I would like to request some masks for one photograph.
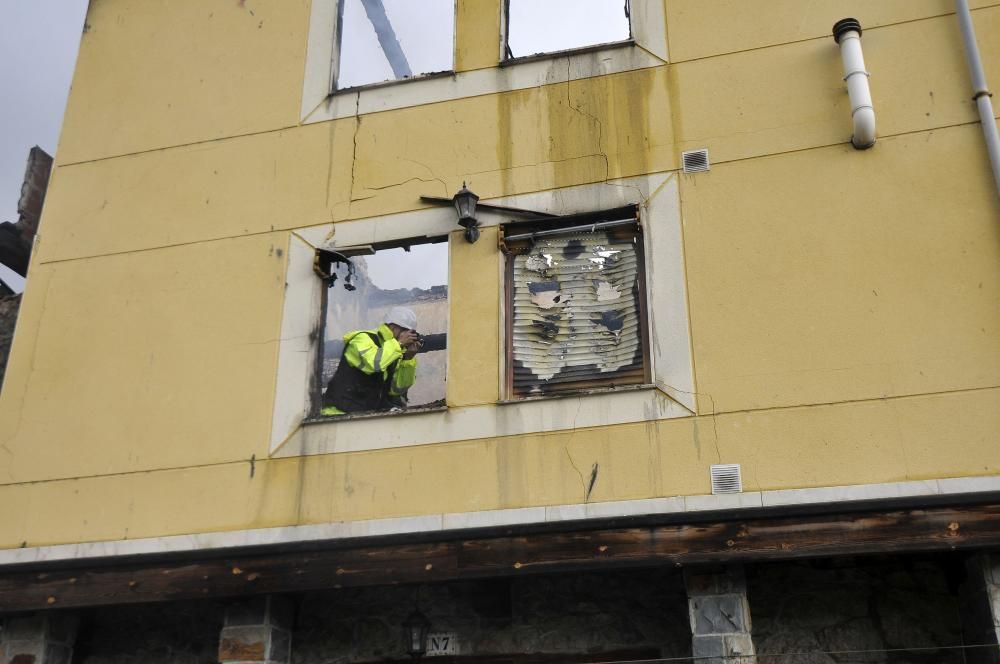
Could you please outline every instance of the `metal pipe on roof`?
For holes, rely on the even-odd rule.
[[[411,68],[397,38],[384,6],[382,0],[360,0],[363,6],[376,34],[377,38],[396,79],[407,78],[413,76]]]

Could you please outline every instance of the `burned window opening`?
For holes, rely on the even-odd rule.
[[[542,2],[531,0],[505,0],[505,36],[503,48],[503,60],[509,61],[545,55],[553,55],[576,50],[623,43],[632,40],[630,0],[549,0]]]
[[[313,377],[311,418],[403,413],[444,406],[447,338],[447,236],[396,241],[335,251],[316,249],[314,271],[323,281],[319,352]]]
[[[454,13],[454,0],[422,0],[419,4],[407,0],[339,0],[336,39],[337,56],[333,74],[332,89],[336,91],[371,85],[407,80],[449,71],[453,69]]]
[[[649,383],[648,352],[642,238],[635,205],[610,211],[508,225],[503,228],[501,244],[506,256],[507,395],[513,399],[559,395]]]

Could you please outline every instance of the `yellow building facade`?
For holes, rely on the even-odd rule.
[[[560,523],[622,516],[732,514],[849,501],[992,494],[1000,485],[1000,216],[952,2],[944,0],[831,1],[631,0],[632,39],[628,43],[501,63],[505,3],[500,0],[456,0],[453,71],[445,75],[330,94],[332,0],[222,2],[99,0],[91,5],[0,406],[0,562],[13,565],[107,557],[398,534],[441,535],[477,527]],[[644,237],[649,377],[642,388],[519,401],[506,394],[504,255],[497,246],[511,215],[490,205],[564,216],[635,205]],[[311,422],[309,386],[322,285],[311,269],[316,248],[334,250],[448,233],[449,283],[447,407],[423,414]],[[868,151],[851,146],[851,106],[831,25],[849,15],[860,19],[879,139]],[[1000,3],[981,0],[971,3],[986,73],[1000,78]],[[480,196],[482,237],[473,245],[464,240],[454,210],[420,198],[450,198],[465,182]],[[713,495],[710,470],[718,464],[739,464],[743,492]],[[707,149],[710,170],[684,173],[682,153]]]

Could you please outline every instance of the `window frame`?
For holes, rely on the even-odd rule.
[[[513,221],[500,225],[500,246],[504,257],[502,286],[503,290],[502,315],[503,336],[501,404],[521,403],[527,401],[562,398],[612,392],[655,388],[653,377],[653,366],[654,358],[650,345],[651,338],[645,249],[646,245],[639,204],[631,204],[622,207],[522,221]],[[536,230],[557,230],[597,224],[602,216],[617,222],[632,220],[636,255],[636,301],[641,358],[642,380],[614,384],[614,376],[607,377],[607,385],[563,390],[535,395],[517,395],[514,386],[514,300],[515,296],[514,265],[518,253],[509,250],[506,244],[506,237]]]
[[[326,422],[400,416],[431,412],[442,412],[448,409],[447,405],[410,407],[397,411],[368,411],[338,415],[321,415],[322,401],[325,385],[323,380],[329,301],[329,291],[337,285],[335,283],[327,284],[327,278],[322,272],[320,266],[322,254],[334,254],[349,258],[376,254],[380,251],[432,244],[445,244],[447,250],[450,239],[446,233],[426,236],[383,241],[361,246],[338,248],[334,249],[318,247],[314,250],[315,254],[314,271],[321,284],[319,295],[319,319],[317,327],[318,342],[315,349],[312,369],[310,373],[310,384],[307,416],[303,419],[303,423]],[[446,284],[446,304],[450,295],[450,284]],[[448,304],[448,317],[450,326],[451,310]],[[444,361],[447,373],[447,355]],[[447,353],[447,344],[443,350]]]
[[[559,55],[553,54],[522,58],[503,64],[502,59],[505,42],[502,17],[498,15],[497,52],[498,66],[464,70],[332,91],[333,59],[339,56],[339,47],[333,48],[339,0],[312,0],[300,108],[300,120],[303,125],[485,95],[530,89],[600,76],[656,68],[669,63],[664,3],[660,2],[640,2],[631,6],[631,41],[582,49]],[[456,7],[456,26],[453,49],[457,56],[460,26]]]
[[[694,379],[693,352],[688,311],[678,174],[671,171],[505,196],[487,201],[496,205],[534,211],[545,217],[638,204],[644,234],[646,293],[654,389],[618,389],[568,397],[520,400],[501,406],[500,393],[503,368],[502,260],[495,261],[497,324],[495,341],[497,401],[453,404],[444,412],[415,413],[401,427],[398,419],[379,417],[340,421],[323,420],[311,423],[307,420],[322,286],[313,269],[316,248],[342,250],[384,241],[449,234],[449,280],[453,293],[468,276],[455,273],[454,256],[466,246],[452,206],[432,206],[404,212],[299,226],[288,231],[285,255],[285,285],[276,357],[276,372],[268,449],[269,458],[366,451],[563,431],[600,425],[640,423],[688,417],[697,412],[701,402]],[[509,224],[511,214],[484,207],[476,214],[483,229]],[[452,398],[458,385],[449,378],[447,398]],[[456,316],[449,316],[449,337],[454,337]]]
[[[444,70],[415,75],[401,79],[380,81],[340,88],[337,80],[340,73],[340,59],[343,36],[343,15],[344,3],[349,0],[333,0],[335,8],[334,28],[332,38],[332,49],[328,87],[328,97],[387,87],[429,79],[453,76],[456,58],[458,3],[462,0],[452,0],[452,34],[451,67]]]
[[[621,0],[627,9],[626,15],[629,29],[629,35],[626,39],[608,42],[602,42],[552,51],[545,51],[522,56],[508,55],[512,53],[509,47],[510,27],[510,0],[503,0],[502,6],[499,67],[507,67],[523,63],[566,57],[611,49],[624,48],[637,45],[632,19],[631,0]]]

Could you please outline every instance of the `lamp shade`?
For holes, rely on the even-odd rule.
[[[467,226],[466,221],[471,220],[475,221],[476,205],[479,199],[477,195],[467,188],[466,183],[463,182],[463,187],[454,195],[453,200],[459,219],[459,223],[464,226]]]
[[[408,654],[416,661],[426,653],[427,638],[430,627],[430,622],[423,614],[416,610],[407,617],[403,624],[404,630],[405,646]]]

